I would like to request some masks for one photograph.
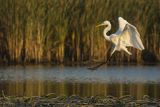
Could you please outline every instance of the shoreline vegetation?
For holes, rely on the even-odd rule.
[[[91,61],[95,60],[100,61],[107,60],[109,53],[110,43],[105,40],[102,33],[103,28],[98,29],[94,27],[105,20],[111,20],[112,28],[111,32],[115,32],[118,27],[118,17],[120,16],[127,20],[134,25],[135,25],[140,33],[143,44],[144,44],[145,50],[141,52],[138,50],[133,48],[129,48],[129,50],[134,55],[130,56],[126,55],[125,52],[117,52],[112,56],[111,62],[118,64],[133,63],[139,64],[148,63],[155,63],[160,61],[160,29],[159,25],[160,21],[160,0],[121,0],[121,2],[117,0],[59,0],[5,0],[0,0],[0,65],[5,64],[37,64],[42,63],[65,64],[72,63],[74,66],[74,63],[80,64]]]
[[[160,99],[156,98],[152,98],[147,95],[145,95],[141,98],[143,99],[137,99],[133,96],[129,95],[127,95],[120,97],[116,97],[108,95],[109,96],[98,96],[82,97],[74,95],[70,96],[64,96],[66,95],[58,96],[54,93],[50,93],[46,95],[42,96],[33,96],[29,97],[25,96],[21,97],[15,96],[5,96],[4,92],[2,90],[2,94],[0,98],[0,105],[4,107],[9,107],[7,106],[14,107],[23,107],[21,106],[30,107],[100,107],[98,106],[107,107],[141,107],[152,106],[156,107],[160,106]]]

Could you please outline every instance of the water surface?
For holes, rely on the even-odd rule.
[[[104,67],[93,71],[89,70],[85,67],[67,67],[59,66],[55,67],[51,66],[25,66],[27,67],[19,66],[12,66],[8,67],[1,67],[0,70],[0,90],[4,91],[6,95],[23,96],[31,96],[44,95],[50,93],[54,93],[58,95],[67,95],[67,96],[75,94],[76,95],[84,96],[107,95],[112,95],[117,97],[130,94],[131,95],[135,96],[137,99],[141,99],[143,95],[148,95],[155,98],[160,98],[160,66],[114,66]]]

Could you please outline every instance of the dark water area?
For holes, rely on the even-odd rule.
[[[54,93],[57,95],[68,95],[66,96],[74,95],[78,95],[83,97],[86,96],[94,96],[99,95],[104,96],[111,95],[117,97],[126,95],[130,95],[134,96],[138,99],[141,99],[144,95],[148,95],[153,98],[160,98],[160,66],[113,66],[103,67],[93,71],[86,68],[88,67],[79,67],[49,66],[28,66],[24,67],[22,66],[18,66],[0,67],[0,91],[3,90],[5,95],[10,96],[42,96],[50,93]]]

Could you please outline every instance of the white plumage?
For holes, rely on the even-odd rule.
[[[130,46],[136,48],[140,50],[143,50],[144,48],[144,47],[140,38],[140,35],[137,30],[135,26],[132,25],[125,20],[121,17],[118,18],[119,24],[119,28],[115,33],[110,35],[111,36],[107,36],[107,33],[110,29],[111,31],[111,25],[109,21],[105,21],[101,24],[96,27],[103,26],[105,26],[103,25],[108,26],[104,29],[103,34],[106,40],[110,41],[111,43],[112,41],[113,46],[111,52],[111,56],[116,50],[119,51],[124,50],[124,51],[130,55],[131,55],[131,52],[128,51],[127,48],[128,47]]]

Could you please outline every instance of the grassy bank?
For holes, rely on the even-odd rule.
[[[149,62],[154,62],[160,59],[160,10],[160,0],[121,0],[121,2],[118,0],[61,0],[17,0],[0,0],[0,63],[37,63],[44,62],[53,63],[82,62],[89,61],[93,59],[99,60],[103,60],[107,59],[107,55],[105,53],[109,50],[110,44],[104,38],[102,34],[102,29],[96,29],[95,26],[105,20],[110,20],[112,24],[112,28],[111,32],[115,32],[118,27],[118,22],[117,17],[120,16],[124,17],[129,22],[135,25],[139,31],[146,50],[141,52],[133,48],[129,49],[133,54],[132,56],[128,56],[122,52],[120,53],[116,52],[113,57],[112,61],[117,63],[136,62],[134,63]]]
[[[105,107],[145,107],[152,106],[156,107],[160,106],[160,100],[158,99],[151,98],[147,95],[143,95],[145,96],[140,100],[135,99],[134,97],[129,95],[123,96],[119,98],[112,96],[98,96],[84,97],[80,97],[75,95],[69,96],[56,96],[56,95],[51,93],[45,96],[41,96],[23,97],[5,97],[7,96],[0,97],[0,105],[4,107],[9,107],[7,106],[14,107],[23,107],[21,106],[30,107],[102,107],[100,106]]]

